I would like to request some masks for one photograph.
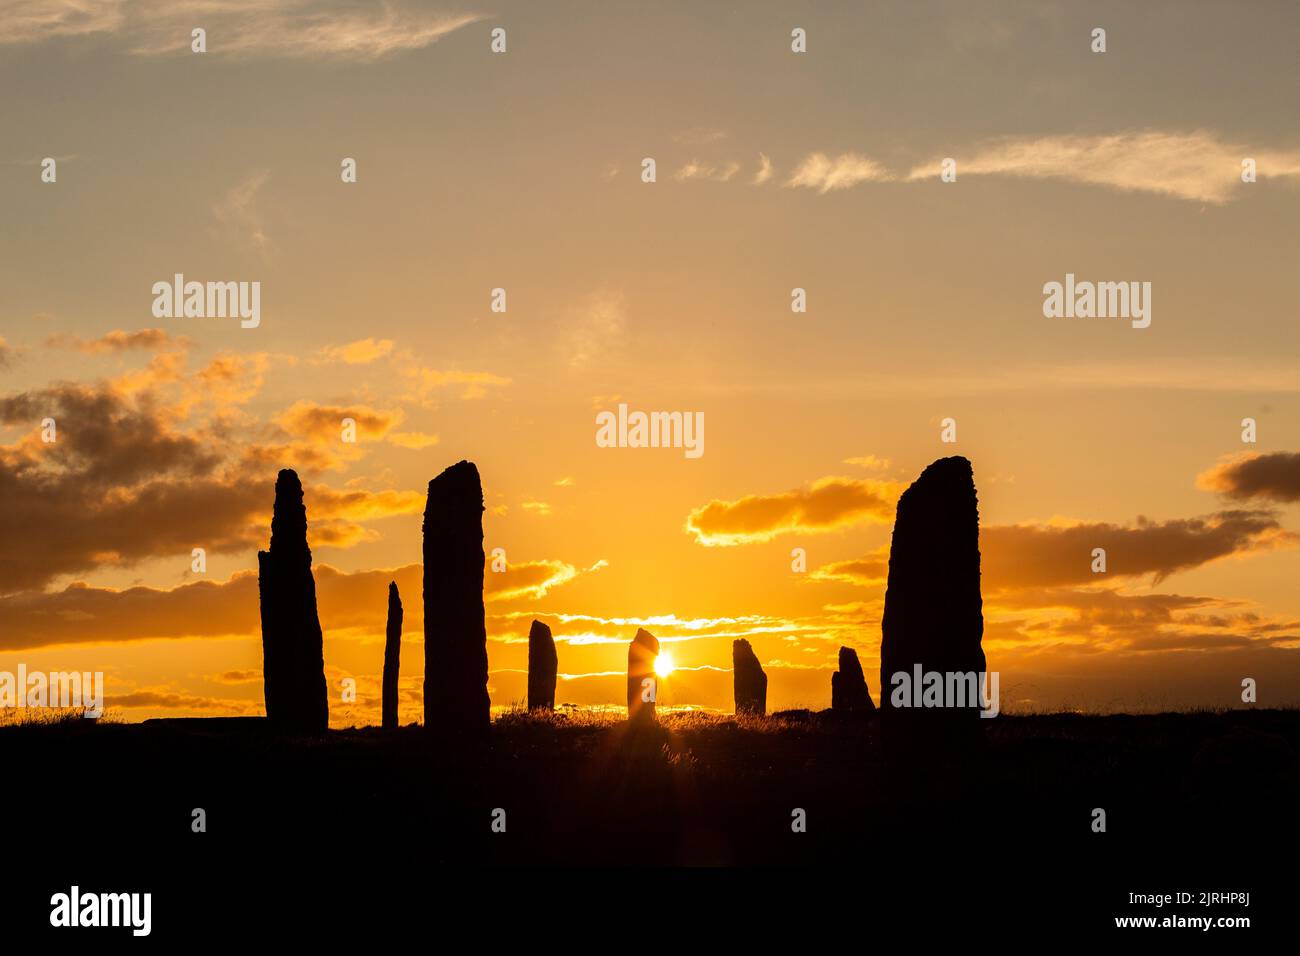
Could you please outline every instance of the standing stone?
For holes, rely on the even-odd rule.
[[[978,502],[971,463],[965,458],[953,456],[932,462],[899,499],[893,532],[882,624],[881,663],[882,710],[889,721],[932,726],[978,725],[978,694],[961,708],[896,708],[891,695],[894,674],[906,673],[911,683],[927,672],[940,672],[947,687],[949,675],[983,675],[986,665],[981,643],[983,628],[980,570]]]
[[[399,672],[400,668],[400,648],[403,617],[403,609],[396,583],[390,582],[388,596],[388,611],[382,683],[382,728],[387,729],[396,729],[398,725]]]
[[[659,652],[659,641],[646,630],[639,628],[629,646],[627,682],[628,715],[630,721],[654,723],[656,719],[655,700],[657,693],[657,678],[654,672],[654,664]],[[647,679],[651,683],[643,684]]]
[[[747,714],[762,716],[766,714],[767,678],[747,639],[738,639],[733,641],[733,667],[734,707],[736,715]]]
[[[531,626],[529,637],[527,693],[529,710],[554,711],[558,660],[555,644],[549,627],[540,621],[534,620]]]
[[[483,584],[484,564],[482,517],[484,509],[481,482],[476,466],[461,460],[430,481],[423,525],[424,541],[423,589],[425,645],[424,716],[426,729],[451,732],[486,729],[490,721]]]
[[[294,470],[280,470],[276,481],[269,551],[258,551],[259,575],[259,597],[264,656],[264,688],[268,721],[277,729],[293,733],[323,733],[328,727],[328,703],[323,661],[323,637],[318,615],[311,554],[307,542],[307,523],[301,483]]]
[[[838,663],[838,671],[832,674],[832,711],[844,713],[867,713],[874,712],[875,706],[870,696],[861,665],[855,649],[841,646],[839,650]]]

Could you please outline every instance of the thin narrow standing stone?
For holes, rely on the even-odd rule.
[[[388,611],[382,683],[382,728],[387,729],[396,729],[399,721],[398,712],[399,682],[401,637],[403,618],[403,609],[396,583],[390,582],[388,596]]]

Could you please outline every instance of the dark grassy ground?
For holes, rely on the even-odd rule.
[[[134,725],[78,721],[0,728],[0,751],[16,774],[0,798],[11,857],[30,859],[32,873],[66,888],[74,870],[92,883],[95,870],[76,865],[82,848],[91,847],[99,870],[157,884],[166,875],[227,881],[236,873],[250,886],[302,874],[356,881],[364,874],[396,871],[442,876],[476,864],[564,865],[807,864],[859,880],[864,892],[881,884],[1000,886],[1037,906],[1078,904],[1103,916],[1131,891],[1229,889],[1263,879],[1269,857],[1295,856],[1300,788],[1300,712],[1263,710],[1142,716],[1005,716],[980,722],[985,745],[963,760],[924,761],[908,772],[885,761],[878,719],[844,720],[821,714],[745,719],[678,714],[643,733],[604,717],[504,715],[480,740],[437,740],[414,725],[389,734],[374,728],[330,732],[325,738],[276,738],[256,720],[157,721]],[[191,832],[192,809],[207,813],[207,833]],[[1106,809],[1107,833],[1092,832],[1092,810]],[[791,832],[793,809],[806,811],[807,833]],[[505,833],[490,829],[495,808],[505,810]]]

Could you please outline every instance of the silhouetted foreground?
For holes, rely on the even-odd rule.
[[[1262,711],[1141,716],[1006,716],[983,722],[988,743],[976,772],[925,792],[889,774],[882,759],[878,719],[844,719],[830,711],[751,719],[671,713],[632,734],[627,721],[592,722],[559,714],[510,714],[493,721],[486,737],[459,747],[430,741],[418,726],[329,731],[322,737],[281,737],[256,718],[147,721],[142,724],[68,723],[0,729],[0,747],[27,780],[68,781],[34,799],[21,788],[5,788],[5,817],[40,835],[60,833],[59,820],[106,841],[149,847],[227,851],[298,840],[326,851],[353,837],[412,847],[443,861],[712,864],[859,861],[880,841],[934,838],[977,824],[980,838],[961,843],[961,866],[1026,865],[1006,854],[1060,850],[1103,853],[1168,838],[1207,848],[1245,828],[1292,829],[1300,786],[1300,711]],[[208,833],[190,834],[190,814],[195,806],[206,809]],[[492,809],[506,809],[507,833],[490,832]],[[791,832],[792,809],[807,810],[807,833]],[[1108,833],[1092,833],[1092,810],[1106,809]],[[77,781],[111,781],[90,797]]]
[[[20,894],[5,901],[38,924],[47,920],[49,895],[74,883],[155,890],[155,920],[241,938],[252,918],[327,933],[339,918],[367,929],[430,918],[450,927],[460,919],[538,918],[565,905],[595,906],[592,916],[624,911],[601,895],[641,876],[522,875],[499,882],[471,871],[477,866],[809,864],[819,868],[796,875],[731,873],[703,885],[689,872],[645,875],[683,908],[728,891],[803,915],[835,904],[863,907],[863,920],[968,916],[996,934],[1046,924],[1051,936],[1107,930],[1133,891],[1252,889],[1251,916],[1268,913],[1268,858],[1290,868],[1300,796],[1300,711],[1264,711],[1131,717],[1005,716],[983,721],[987,741],[980,764],[925,790],[891,775],[881,754],[879,719],[826,713],[752,719],[660,713],[658,724],[590,723],[556,714],[508,715],[457,747],[410,725],[394,732],[371,728],[288,738],[249,718],[0,729],[0,749],[39,792],[26,785],[0,789],[7,850],[21,869]],[[205,809],[207,833],[192,833],[192,810]],[[1093,810],[1106,809],[1107,833],[1092,832]],[[806,811],[806,833],[790,829],[795,809]],[[504,810],[505,832],[491,831],[495,810]]]

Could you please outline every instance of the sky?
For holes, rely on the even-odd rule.
[[[1300,343],[1294,282],[1300,215],[1299,14],[1292,3],[996,3],[496,4],[0,0],[0,610],[0,669],[103,671],[109,705],[121,718],[262,713],[256,550],[267,547],[276,470],[291,466],[303,477],[334,726],[377,723],[388,581],[403,594],[402,719],[418,720],[423,669],[420,522],[428,480],[463,458],[483,475],[485,550],[504,549],[507,571],[485,573],[490,696],[499,709],[525,699],[528,626],[546,621],[559,644],[558,703],[620,703],[628,640],[644,625],[676,659],[661,704],[731,709],[731,640],[747,637],[769,676],[769,709],[827,706],[839,646],[856,648],[877,701],[881,609],[895,499],[931,460],[958,453],[972,460],[980,504],[986,656],[999,675],[1002,711],[1241,707],[1242,679],[1256,680],[1259,706],[1300,705]],[[598,446],[596,414],[618,408],[704,414],[704,451]],[[180,272],[190,281],[260,282],[260,319],[155,316],[153,287]],[[1150,283],[1150,320],[1045,317],[1044,284],[1077,280]],[[191,51],[193,28],[206,30],[206,53]]]

